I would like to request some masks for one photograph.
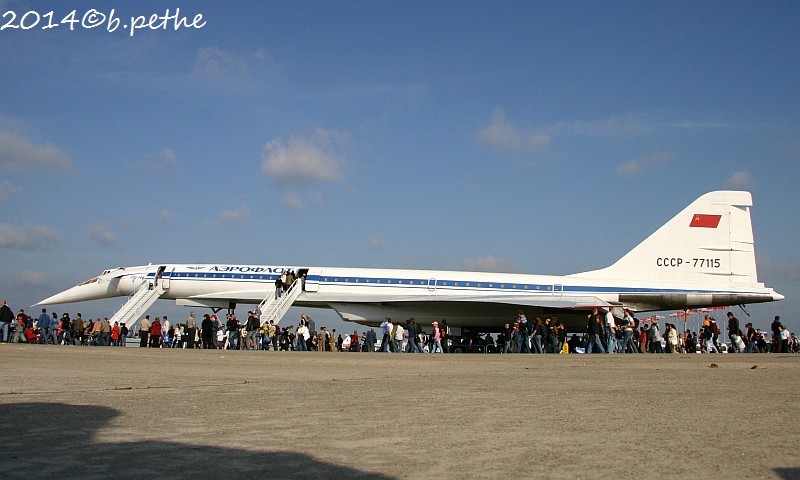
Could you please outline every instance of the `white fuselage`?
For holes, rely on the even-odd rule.
[[[611,266],[602,269],[562,276],[422,270],[213,264],[166,264],[112,269],[82,284],[40,302],[44,304],[65,303],[131,294],[147,282],[158,285],[158,298],[173,299],[180,305],[225,309],[240,304],[259,304],[274,294],[276,279],[286,270],[294,270],[304,281],[293,305],[332,308],[344,319],[370,325],[378,324],[386,316],[402,320],[413,318],[420,324],[445,319],[452,326],[496,328],[511,320],[521,309],[528,316],[554,316],[575,328],[575,322],[583,323],[590,308],[622,306],[638,312],[736,305],[780,300],[784,297],[758,281],[751,217],[752,197],[748,191],[716,191],[702,195]]]
[[[165,291],[160,298],[176,300],[179,305],[216,308],[230,308],[240,304],[257,304],[275,292],[275,281],[283,271],[293,270],[305,276],[304,287],[294,305],[334,309],[343,319],[369,325],[377,324],[386,316],[403,320],[413,317],[419,322],[447,319],[449,326],[478,327],[501,326],[521,310],[532,316],[553,314],[566,321],[572,316],[583,320],[589,308],[622,305],[640,311],[703,307],[772,301],[780,297],[770,288],[728,288],[723,290],[688,284],[604,280],[580,277],[422,270],[210,264],[202,265],[181,264],[132,267],[114,270],[48,299],[40,303],[62,303],[130,295],[146,280],[157,280]]]

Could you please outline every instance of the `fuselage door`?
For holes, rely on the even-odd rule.
[[[312,268],[307,270],[305,278],[304,291],[309,292],[317,292],[319,288],[319,284],[322,274],[323,273],[321,269]],[[301,269],[299,272],[301,275],[303,272]]]
[[[159,266],[154,276],[154,280],[153,285],[161,285],[166,291],[169,287],[169,282],[170,276],[166,276],[164,275],[168,266]]]
[[[428,280],[428,290],[431,291],[431,292],[436,290],[436,279],[434,278],[432,278]]]
[[[553,295],[555,298],[559,298],[562,296],[563,292],[563,285],[559,284],[555,284],[553,287]]]
[[[161,274],[161,284],[164,289],[164,290],[168,290],[170,287],[170,283],[171,277],[175,269],[173,266],[169,271],[164,270]]]

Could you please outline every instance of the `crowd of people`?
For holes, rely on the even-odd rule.
[[[603,315],[596,307],[588,317],[586,332],[582,341],[574,335],[569,344],[569,351],[590,354],[594,349],[599,353],[717,353],[724,351],[731,353],[759,353],[763,352],[792,353],[800,351],[797,338],[780,321],[780,317],[776,315],[770,327],[771,341],[767,341],[767,335],[759,328],[754,328],[753,323],[747,323],[743,332],[739,321],[732,312],[727,312],[727,324],[724,328],[729,342],[719,340],[722,332],[715,318],[707,314],[698,333],[687,329],[681,333],[673,323],[666,323],[662,334],[656,318],[652,318],[649,323],[641,323],[629,309],[623,309],[623,317],[620,319],[614,315],[614,308],[610,308]]]
[[[727,324],[722,330],[712,316],[707,315],[700,330],[680,332],[674,324],[666,323],[662,332],[656,318],[641,323],[629,309],[622,309],[622,317],[615,316],[615,309],[611,308],[602,313],[596,307],[588,317],[586,330],[581,338],[574,332],[569,339],[565,325],[554,317],[529,321],[521,310],[513,323],[507,323],[502,331],[496,334],[452,336],[445,320],[426,326],[419,325],[413,317],[397,323],[387,316],[380,325],[381,339],[373,328],[361,332],[339,333],[324,326],[318,330],[313,319],[304,312],[297,326],[282,327],[271,321],[262,325],[258,311],[248,311],[246,320],[240,322],[235,313],[227,313],[224,324],[215,314],[204,314],[201,321],[193,311],[183,323],[171,324],[167,316],[151,318],[147,315],[139,321],[136,331],[129,331],[125,324],[112,323],[108,318],[84,320],[79,312],[73,319],[68,312],[60,316],[45,309],[35,318],[19,310],[16,316],[4,300],[0,300],[0,341],[69,345],[126,346],[128,338],[138,337],[139,347],[304,351],[438,353],[442,352],[549,353],[711,353],[723,351],[752,353],[771,352],[800,352],[797,338],[775,317],[768,334],[748,323],[742,332],[738,319],[729,311]],[[721,330],[727,333],[727,343]]]
[[[15,317],[5,300],[0,300],[0,342],[37,343],[60,345],[89,345],[112,346],[125,346],[129,332],[126,326],[117,322],[111,324],[108,318],[84,320],[79,312],[73,320],[67,312],[58,317],[54,311],[49,315],[46,309],[42,309],[41,314],[35,318],[25,313],[24,309],[20,309]]]

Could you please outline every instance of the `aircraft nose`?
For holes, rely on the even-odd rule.
[[[106,298],[110,296],[112,291],[108,283],[101,285],[101,283],[95,280],[92,280],[76,286],[56,294],[41,301],[33,306],[39,305],[60,304],[78,302]]]
[[[85,293],[79,287],[74,287],[47,298],[32,306],[55,304],[69,303],[81,300]]]
[[[779,301],[784,299],[785,297],[785,296],[779,293],[773,291],[772,296],[773,301]]]

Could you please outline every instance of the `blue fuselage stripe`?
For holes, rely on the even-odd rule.
[[[486,281],[425,279],[421,278],[370,277],[354,276],[330,276],[308,275],[307,282],[316,283],[322,286],[353,287],[396,288],[456,291],[495,292],[499,291],[540,294],[556,294],[569,293],[586,295],[595,294],[652,294],[667,293],[690,294],[758,294],[762,292],[723,291],[704,289],[675,289],[578,285],[545,284]],[[237,283],[247,282],[262,283],[273,283],[280,276],[276,274],[224,273],[175,272],[164,272],[163,278],[173,281],[231,281]],[[145,276],[152,278],[156,275],[151,271]]]

